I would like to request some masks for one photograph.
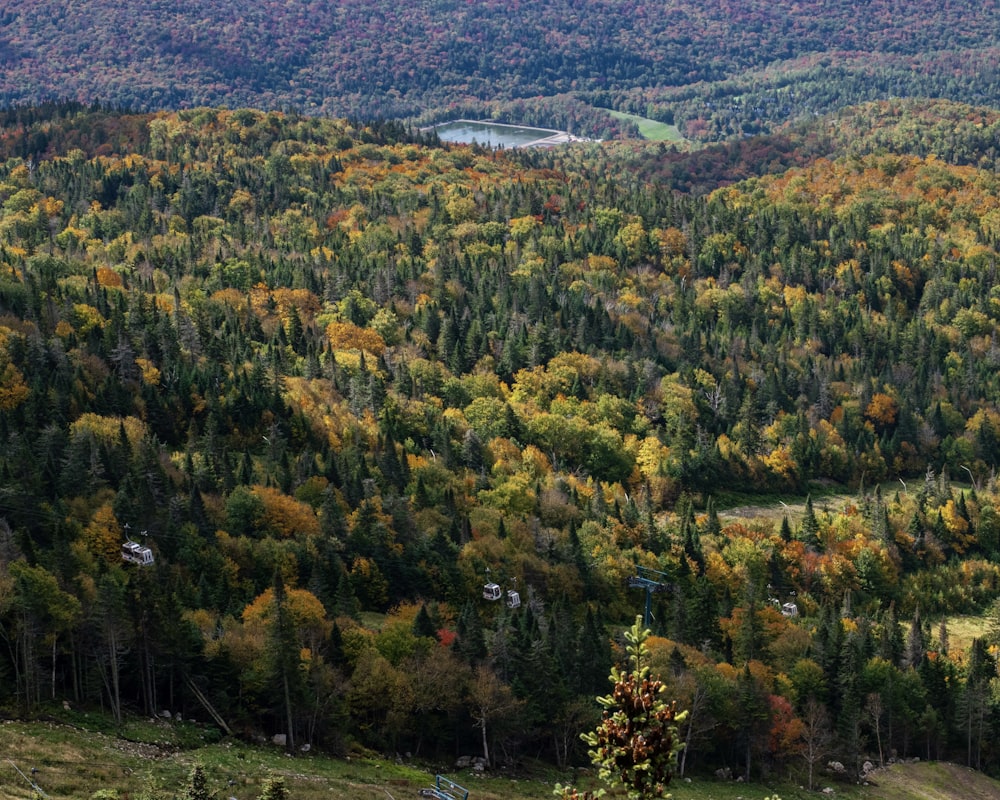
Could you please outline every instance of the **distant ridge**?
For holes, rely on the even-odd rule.
[[[941,97],[983,104],[1000,103],[1000,21],[993,5],[960,0],[946,4],[917,0],[902,5],[872,0],[859,15],[856,4],[840,0],[791,4],[677,0],[652,5],[604,0],[563,0],[526,6],[505,0],[460,4],[448,2],[397,4],[387,0],[289,3],[266,0],[250,5],[235,0],[61,3],[56,0],[8,0],[0,14],[0,106],[67,99],[141,109],[174,109],[208,105],[244,106],[359,118],[446,118],[501,107],[508,122],[556,127],[592,137],[598,127],[619,125],[596,105],[679,125],[686,137],[706,141],[753,135],[788,120],[820,114],[862,101],[898,97]]]

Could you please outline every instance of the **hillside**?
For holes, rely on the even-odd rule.
[[[996,271],[1000,184],[991,168],[993,113],[962,106],[871,105],[820,122],[820,132],[851,118],[871,139],[797,134],[831,148],[796,165],[692,197],[625,167],[618,151],[588,144],[556,152],[507,153],[426,143],[398,124],[365,125],[275,112],[217,109],[126,115],[63,106],[6,113],[0,137],[0,397],[0,704],[25,717],[62,700],[124,720],[168,709],[242,742],[284,733],[290,751],[413,753],[447,763],[455,752],[483,753],[498,770],[535,757],[563,767],[583,759],[578,734],[592,726],[610,667],[622,654],[621,631],[646,604],[635,578],[650,579],[651,658],[687,717],[683,768],[695,778],[724,766],[750,778],[787,773],[804,782],[811,752],[852,764],[888,753],[997,764],[996,665],[989,636],[953,644],[938,619],[990,611],[1000,592],[998,298]],[[726,519],[719,509],[750,494],[797,508],[793,516],[753,520]],[[148,549],[152,563],[123,560],[122,545]],[[919,141],[915,154],[872,143]]]
[[[33,797],[27,776],[51,797],[89,798],[100,789],[149,800],[184,788],[193,767],[200,764],[205,771],[209,792],[254,799],[267,777],[282,777],[293,800],[349,800],[415,797],[419,788],[432,785],[435,771],[431,765],[401,764],[358,754],[348,760],[311,756],[290,759],[277,749],[227,742],[215,744],[198,743],[199,729],[187,723],[133,721],[122,733],[127,740],[93,730],[100,718],[78,719],[74,723],[6,723],[0,727],[0,743],[6,758],[0,766],[0,791],[10,800]],[[988,800],[1000,794],[1000,784],[979,773],[941,761],[897,765],[875,772],[865,786],[832,783],[836,797],[851,800]],[[541,800],[552,797],[551,787],[560,774],[542,769],[527,769],[508,776],[481,776],[442,767],[455,780],[471,790],[470,800]],[[789,784],[724,782],[707,779],[674,782],[671,794],[678,800],[732,800],[769,797],[777,793],[785,800],[802,800],[813,795]]]
[[[440,0],[422,3],[364,2],[259,2],[249,7],[238,0],[62,3],[55,0],[9,0],[0,15],[0,106],[61,99],[145,110],[211,105],[293,108],[309,113],[360,118],[498,114],[519,123],[543,122],[606,137],[620,132],[619,122],[594,109],[603,106],[679,124],[687,138],[711,141],[763,132],[790,119],[820,114],[868,100],[902,97],[940,97],[981,104],[997,104],[997,16],[992,3],[870,0],[862,6],[845,0],[816,0],[793,4],[670,1],[653,5],[605,0],[568,0],[525,6],[507,0],[462,4]]]
[[[620,168],[686,193],[707,194],[718,187],[749,178],[779,173],[793,167],[801,167],[819,158],[833,159],[887,152],[902,155],[934,156],[952,164],[990,169],[997,168],[1000,116],[995,110],[942,100],[900,99],[851,106],[819,118],[782,126],[778,132],[732,140],[685,152],[633,141],[607,142],[605,149]],[[567,152],[568,165],[577,157]]]

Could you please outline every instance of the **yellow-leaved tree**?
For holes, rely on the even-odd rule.
[[[25,384],[23,375],[17,367],[10,362],[7,346],[10,337],[8,329],[0,327],[0,411],[12,411],[27,399],[30,394],[30,388]]]
[[[294,748],[299,733],[311,739],[310,712],[336,681],[331,669],[324,661],[323,654],[333,626],[320,600],[306,589],[286,588],[280,571],[275,575],[274,586],[266,590],[243,610],[241,626],[233,626],[226,633],[227,649],[242,669],[245,689],[257,693],[263,704],[269,699],[276,724],[284,728],[288,749]]]

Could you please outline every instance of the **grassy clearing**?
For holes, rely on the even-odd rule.
[[[973,616],[967,615],[955,615],[947,617],[944,621],[946,625],[948,637],[948,649],[952,654],[958,651],[969,652],[973,639],[985,637],[989,632],[990,620],[986,615]],[[934,622],[932,626],[932,634],[937,637],[939,633],[940,622]]]
[[[723,492],[715,495],[719,518],[724,522],[749,521],[761,520],[779,525],[785,515],[793,527],[800,524],[805,512],[806,496],[778,495],[771,496],[747,495]],[[816,514],[836,513],[859,503],[859,494],[855,491],[847,491],[840,487],[828,488],[818,487],[810,493]],[[881,485],[882,496],[888,500],[898,491],[902,493],[905,489],[898,483],[889,482]]]
[[[0,725],[0,797],[23,800],[35,797],[28,781],[15,770],[14,764],[51,798],[89,798],[99,789],[117,788],[122,797],[134,797],[151,789],[157,797],[171,797],[183,789],[193,765],[200,764],[216,797],[253,800],[259,796],[265,777],[282,775],[294,800],[397,800],[416,796],[419,789],[433,784],[434,766],[421,767],[364,757],[337,759],[313,755],[289,756],[277,748],[248,746],[237,742],[225,741],[184,749],[175,744],[180,739],[191,741],[189,732],[179,738],[173,722],[137,721],[126,726],[126,731],[145,740],[126,741],[99,730],[106,720],[94,714],[91,730],[76,723],[89,721],[80,713],[70,725],[62,721],[6,722]],[[545,766],[528,764],[518,775],[499,773],[481,776],[468,771],[447,770],[448,776],[470,790],[470,800],[540,800],[552,798],[555,782],[570,783],[574,777]],[[679,800],[761,800],[777,792],[785,800],[805,800],[812,795],[792,785],[746,784],[697,779],[675,781],[673,795]],[[864,800],[853,787],[845,786],[846,795],[838,788],[838,796]]]
[[[650,141],[661,141],[679,143],[686,141],[684,137],[676,126],[636,115],[608,110],[610,114],[617,119],[635,123],[638,127],[641,136]]]

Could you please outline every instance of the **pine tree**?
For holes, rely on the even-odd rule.
[[[295,743],[294,713],[301,674],[299,659],[300,651],[294,628],[294,621],[287,605],[287,597],[283,577],[280,570],[276,570],[273,584],[274,598],[274,612],[273,623],[270,633],[269,651],[271,663],[272,679],[280,698],[280,705],[284,715],[282,722],[286,725],[286,741],[289,750],[294,750]]]
[[[265,780],[258,800],[289,800],[290,796],[282,777],[273,777]]]
[[[754,753],[761,750],[761,738],[768,734],[769,710],[766,692],[756,677],[751,673],[749,663],[746,663],[737,680],[737,697],[736,708],[738,712],[736,723],[744,750],[744,779],[750,781]]]
[[[807,546],[818,547],[820,544],[818,533],[820,528],[815,512],[810,494],[806,499],[804,516],[799,531],[799,539],[804,542]]]
[[[624,670],[613,666],[609,679],[613,685],[611,694],[596,698],[604,709],[601,722],[594,731],[583,735],[583,739],[590,747],[589,755],[601,779],[610,789],[621,789],[629,800],[639,800],[664,796],[677,764],[677,756],[682,746],[677,726],[686,716],[686,712],[678,713],[674,703],[669,704],[660,696],[667,690],[662,681],[650,676],[649,651],[646,644],[651,632],[642,626],[641,617],[637,617],[633,626],[626,633],[628,665]],[[557,786],[555,790],[568,800],[587,800],[605,795],[605,791],[579,793],[574,788]]]
[[[709,496],[706,505],[706,522],[705,533],[711,537],[717,536],[721,531],[721,523],[718,514],[713,496]]]
[[[485,639],[481,621],[477,609],[471,602],[467,602],[459,616],[456,627],[457,636],[453,645],[457,653],[470,664],[475,665],[485,658],[487,651]]]
[[[906,640],[904,655],[904,666],[914,668],[918,667],[923,660],[926,652],[926,643],[922,628],[919,611],[915,611]]]
[[[428,612],[426,604],[422,604],[414,620],[412,629],[415,636],[421,637],[436,638],[436,629],[432,619]]]
[[[207,779],[203,768],[200,764],[193,767],[189,776],[188,786],[184,796],[184,800],[210,800],[211,796],[208,790],[207,783]]]

